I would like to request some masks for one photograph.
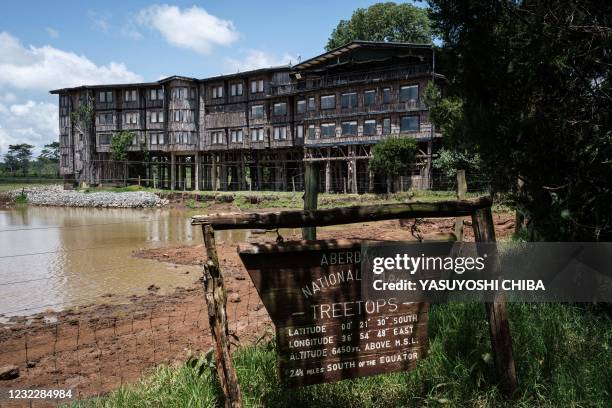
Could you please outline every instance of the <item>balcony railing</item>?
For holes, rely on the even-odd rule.
[[[374,81],[399,80],[427,75],[431,74],[431,64],[418,64],[396,69],[374,70],[353,72],[342,74],[324,76],[319,79],[314,81],[306,80],[298,83],[275,85],[271,86],[271,95],[285,95],[303,91],[309,91],[324,88],[356,83],[365,83]]]

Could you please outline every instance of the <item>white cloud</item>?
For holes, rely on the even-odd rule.
[[[0,95],[0,102],[12,102],[16,101],[16,96],[14,93],[8,92],[7,93],[1,94]]]
[[[93,11],[89,11],[88,14],[94,28],[105,33],[109,31],[110,25],[108,21],[110,16],[107,14],[103,14]]]
[[[86,57],[75,53],[61,50],[48,45],[40,47],[30,46],[25,48],[17,38],[6,32],[0,32],[0,86],[45,91],[52,89],[90,84],[98,84],[124,82],[135,82],[142,81],[142,77],[128,69],[124,63],[111,62],[106,65],[97,65]]]
[[[29,100],[22,104],[13,104],[7,109],[0,109],[0,153],[5,154],[10,144],[24,143],[28,143],[40,148],[42,146],[58,139],[58,109],[57,105],[53,103],[39,102]]]
[[[288,53],[285,53],[281,56],[276,55],[265,51],[254,49],[248,49],[241,58],[227,58],[225,61],[225,65],[229,73],[246,71],[260,68],[264,68],[289,64],[290,63],[295,64],[298,58],[297,56],[293,56]]]
[[[209,54],[214,45],[228,45],[236,41],[239,36],[232,22],[228,20],[224,20],[210,14],[205,10],[196,6],[181,10],[178,6],[162,5],[154,5],[139,11],[136,21],[141,25],[152,28],[160,32],[167,42],[178,47],[188,49],[203,54]]]
[[[50,37],[54,39],[59,37],[59,33],[57,30],[50,27],[47,27],[46,30],[49,36]]]

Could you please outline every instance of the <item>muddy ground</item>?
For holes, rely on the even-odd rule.
[[[195,281],[192,287],[180,289],[169,295],[157,295],[153,289],[149,295],[131,297],[123,304],[113,304],[113,297],[108,298],[108,304],[98,304],[66,310],[59,313],[50,311],[26,318],[16,319],[11,323],[0,326],[0,366],[17,365],[21,373],[18,378],[0,382],[0,389],[51,388],[72,389],[74,397],[83,398],[109,392],[123,384],[132,382],[160,364],[182,364],[191,353],[207,352],[211,344],[200,281]],[[273,331],[265,310],[238,256],[235,245],[217,241],[219,257],[229,294],[228,315],[235,346],[261,341],[271,336]],[[398,240],[414,239],[411,231],[414,221],[385,221],[322,229],[318,233],[318,239],[368,239]],[[205,259],[203,245],[141,250],[133,255],[170,263],[200,265]],[[439,232],[448,233],[453,231],[455,219],[422,220],[418,225],[418,233],[425,236]],[[504,213],[493,215],[498,239],[508,238],[514,231],[514,214]],[[268,234],[254,234],[251,242],[269,241],[275,237]],[[466,220],[465,239],[473,242],[473,231]],[[0,407],[19,405],[9,405],[5,399],[0,399]],[[299,239],[298,235],[288,235],[284,240]],[[49,405],[34,401],[34,406]]]

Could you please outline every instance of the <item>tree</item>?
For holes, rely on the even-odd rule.
[[[612,235],[612,93],[610,78],[612,39],[610,33],[611,15],[599,1],[564,0],[557,2],[510,2],[429,0],[433,25],[443,38],[442,60],[446,63],[444,72],[450,82],[449,90],[462,100],[460,130],[455,132],[455,142],[479,153],[486,171],[492,179],[494,190],[512,194],[518,208],[526,217],[531,238],[542,240],[610,240]]]
[[[30,163],[32,156],[32,149],[35,147],[26,143],[21,144],[9,145],[8,151],[5,155],[5,163],[12,173],[20,170],[24,176],[27,175],[29,169]]]
[[[111,138],[110,144],[111,154],[112,159],[118,161],[126,161],[128,157],[128,153],[127,148],[131,145],[135,135],[133,132],[126,131],[122,131],[114,134]]]
[[[362,8],[356,9],[349,20],[341,20],[333,31],[325,47],[327,51],[334,49],[354,40],[424,43],[428,44],[432,42],[432,31],[426,9],[416,7],[410,4],[404,3],[385,2],[372,5],[366,9]]]
[[[44,145],[44,148],[42,149],[40,157],[51,162],[55,163],[59,163],[60,157],[59,149],[60,147],[59,142],[52,142],[52,143]]]
[[[408,138],[387,138],[375,145],[372,149],[372,156],[369,163],[370,169],[376,173],[386,175],[387,177],[387,192],[391,193],[391,181],[394,176],[397,176],[409,169],[413,164],[415,158],[416,148],[416,143],[414,139]]]

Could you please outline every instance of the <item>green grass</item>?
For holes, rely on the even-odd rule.
[[[504,400],[496,386],[486,319],[483,304],[450,304],[432,306],[429,325],[430,345],[429,356],[421,361],[414,371],[383,375],[295,389],[285,389],[278,384],[274,344],[243,347],[234,356],[246,407],[307,407],[311,408],[428,406],[435,407],[601,407],[610,406],[612,385],[612,322],[608,313],[591,311],[577,306],[561,304],[509,304],[515,358],[520,383],[518,395],[511,401]],[[148,377],[133,385],[124,387],[105,397],[76,403],[73,407],[202,407],[223,406],[218,384],[212,371],[204,364],[194,367],[187,364],[177,368],[159,367]]]

